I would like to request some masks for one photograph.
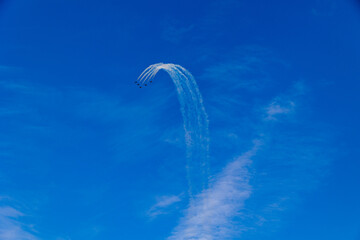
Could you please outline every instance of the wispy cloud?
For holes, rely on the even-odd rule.
[[[235,50],[232,54],[221,61],[218,61],[205,69],[203,75],[199,78],[207,81],[205,82],[220,82],[223,87],[229,89],[238,89],[240,88],[255,91],[262,89],[269,83],[270,77],[269,72],[265,71],[265,67],[264,67],[277,60],[269,57],[269,50],[256,46],[246,46]]]
[[[292,112],[293,110],[294,112],[295,103],[292,101],[290,101],[284,102],[278,99],[275,99],[266,109],[266,113],[265,120],[277,120],[277,117],[282,114],[287,114]]]
[[[299,97],[303,96],[306,91],[306,89],[303,83],[304,82],[299,81],[294,83],[292,87],[286,92],[274,98],[271,102],[271,103],[266,106],[265,110],[265,112],[263,108],[261,111],[264,111],[264,115],[263,120],[268,121],[280,120],[279,119],[279,117],[286,114],[287,115],[291,115],[289,114],[295,113],[296,107],[297,107],[296,102],[299,102]]]
[[[281,218],[281,213],[289,209],[298,191],[303,190],[314,184],[319,175],[317,174],[315,179],[310,179],[310,175],[315,177],[314,173],[322,170],[323,162],[323,156],[317,153],[317,149],[321,148],[321,139],[314,139],[314,135],[308,136],[300,129],[305,127],[301,115],[303,108],[301,97],[306,90],[302,82],[296,82],[290,89],[275,97],[261,107],[257,106],[249,112],[255,113],[256,117],[252,116],[251,124],[255,135],[258,140],[252,149],[229,163],[214,179],[210,187],[196,198],[189,206],[179,224],[172,233],[168,240],[189,239],[232,239],[233,235],[239,236],[248,230],[262,228],[274,228],[278,226]],[[236,130],[231,136],[238,136]],[[252,170],[256,171],[256,176],[251,174]],[[297,118],[288,118],[296,114]],[[282,124],[274,124],[280,120]],[[318,159],[314,162],[315,155]]]
[[[156,202],[148,211],[148,215],[152,218],[156,217],[156,216],[168,213],[170,211],[170,207],[177,203],[181,201],[181,196],[177,195],[167,195],[169,196],[164,196],[158,197]]]
[[[237,234],[245,229],[234,228],[232,221],[235,216],[241,214],[240,211],[244,206],[245,200],[249,198],[252,192],[252,188],[249,183],[250,175],[248,167],[251,163],[251,157],[255,155],[261,143],[260,141],[256,141],[253,148],[227,165],[219,175],[215,178],[213,183],[210,188],[201,193],[190,205],[186,212],[185,216],[168,240],[201,239],[207,240],[218,239],[226,239],[236,232]]]
[[[34,231],[31,226],[25,224],[20,221],[20,217],[24,217],[24,213],[21,212],[12,207],[8,206],[3,206],[1,207],[0,208],[0,239],[5,240],[38,240],[39,238],[34,235]]]

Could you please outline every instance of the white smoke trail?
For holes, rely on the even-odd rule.
[[[203,103],[202,97],[195,80],[191,73],[181,66],[174,64],[169,64],[159,63],[150,66],[144,70],[135,83],[140,87],[148,85],[160,69],[164,70],[169,74],[175,85],[177,91],[177,95],[181,106],[181,112],[183,117],[184,123],[185,137],[187,149],[187,171],[189,186],[189,194],[191,198],[199,193],[207,187],[208,179],[208,162],[209,142],[208,119]]]

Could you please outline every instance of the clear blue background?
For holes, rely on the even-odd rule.
[[[2,235],[4,239],[166,239],[179,222],[188,203],[182,121],[174,87],[165,72],[159,73],[151,87],[139,90],[133,83],[144,68],[153,63],[168,62],[180,64],[189,70],[197,80],[210,121],[212,174],[216,175],[234,157],[249,149],[255,137],[265,135],[265,146],[253,161],[251,183],[254,192],[245,205],[248,217],[233,223],[246,229],[241,235],[234,235],[232,239],[328,239],[360,239],[359,143],[360,5],[358,1],[343,0],[261,1],[257,0],[187,1],[118,1],[44,0],[22,1],[1,0],[0,5],[0,206],[0,233],[14,228],[18,237]],[[262,111],[273,101],[296,104],[289,115],[271,125],[264,123]],[[182,199],[157,216],[149,216],[149,211],[160,196],[171,196]],[[8,216],[4,209],[11,208],[20,212],[14,217]],[[265,207],[275,202],[276,207],[270,211]]]

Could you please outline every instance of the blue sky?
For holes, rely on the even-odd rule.
[[[354,0],[252,1],[248,0],[196,1],[124,1],[44,0],[22,1],[0,0],[0,240],[156,239],[196,239],[244,239],[248,240],[287,239],[345,239],[360,240],[359,142],[360,14],[360,3]],[[168,75],[160,71],[151,87],[140,89],[132,84],[147,66],[160,62],[168,62],[182,65],[192,73],[198,84],[209,119],[210,143],[210,185],[190,203],[186,176],[186,160],[183,124],[175,89]]]

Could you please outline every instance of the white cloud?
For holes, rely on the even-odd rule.
[[[148,215],[153,218],[159,215],[165,214],[169,212],[169,208],[175,204],[181,201],[181,197],[176,195],[170,195],[168,196],[164,196],[158,197],[156,202],[148,211]]]
[[[25,215],[21,212],[12,207],[8,206],[2,206],[4,207],[0,207],[0,239],[3,240],[38,240],[38,239],[32,232],[31,226],[29,226],[19,221],[19,218],[24,216]]]
[[[309,165],[308,161],[315,160],[311,155],[306,162],[304,154],[308,152],[313,154],[314,144],[307,144],[306,141],[312,142],[302,130],[299,132],[300,117],[288,123],[284,122],[279,126],[273,126],[274,120],[278,120],[282,117],[290,116],[297,111],[301,111],[303,106],[299,100],[306,90],[302,82],[296,82],[288,92],[272,99],[267,106],[259,108],[260,112],[256,111],[261,117],[261,121],[256,123],[256,134],[266,141],[266,145],[261,152],[256,151],[261,143],[256,143],[253,149],[229,163],[214,180],[210,187],[191,202],[179,224],[174,230],[168,240],[192,239],[201,240],[232,239],[233,235],[239,236],[247,230],[258,229],[258,235],[262,232],[257,228],[265,229],[273,229],[277,227],[280,221],[282,213],[286,211],[296,195],[292,193],[301,190],[314,183],[311,179],[307,180],[310,172],[320,170],[320,163]],[[251,186],[249,181],[251,177],[249,171],[252,161],[256,161],[256,179]],[[231,136],[236,138],[239,132],[235,132]],[[304,172],[302,169],[310,169]],[[289,133],[290,129],[294,132]]]
[[[215,178],[213,183],[210,188],[206,190],[191,202],[189,207],[186,211],[186,215],[180,222],[168,239],[173,240],[200,239],[206,240],[219,239],[225,239],[232,236],[232,234],[241,232],[246,230],[237,228],[232,224],[233,218],[241,214],[240,212],[244,206],[245,200],[249,198],[252,192],[252,188],[249,183],[250,175],[248,171],[248,167],[251,163],[251,158],[256,152],[260,144],[259,140],[252,149],[228,164],[219,175]]]
[[[303,96],[306,92],[307,90],[303,82],[299,81],[298,81],[293,84],[293,85],[289,91],[285,94],[280,95],[273,99],[269,105],[265,108],[265,113],[264,120],[269,121],[278,120],[280,116],[287,115],[294,113],[296,109],[294,109],[299,107],[296,103],[300,102],[299,101],[299,97]]]
[[[279,115],[286,114],[293,112],[295,105],[296,104],[292,101],[286,101],[286,102],[279,100],[274,100],[266,109],[266,115],[265,120],[277,120],[277,118]]]

